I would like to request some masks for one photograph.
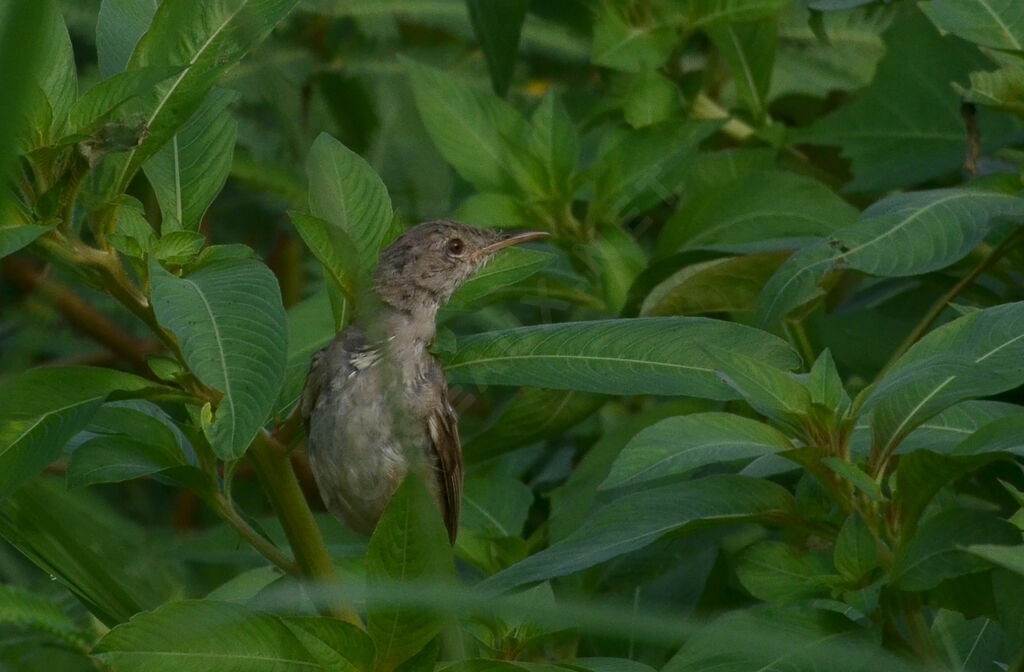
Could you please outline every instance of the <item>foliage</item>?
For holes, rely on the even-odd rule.
[[[0,670],[307,670],[468,672],[567,669],[595,672],[719,669],[1024,669],[1024,196],[1024,5],[1010,0],[567,0],[558,4],[520,0],[91,0],[0,1],[0,257]],[[434,351],[444,361],[459,409],[467,469],[460,535],[453,549],[425,487],[411,479],[401,486],[369,542],[340,527],[314,500],[295,409],[311,355],[351,320],[381,249],[413,221],[453,216],[480,226],[546,229],[550,243],[508,251],[462,288],[440,315]]]

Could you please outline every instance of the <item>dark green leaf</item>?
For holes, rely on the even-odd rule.
[[[110,77],[125,70],[135,46],[148,28],[157,9],[157,0],[102,0],[96,24],[96,43],[98,66],[103,77]]]
[[[185,265],[194,261],[206,242],[205,237],[193,231],[175,230],[176,226],[171,225],[169,233],[165,229],[165,233],[152,247],[153,256],[158,260],[169,265]]]
[[[963,96],[965,100],[1015,114],[1019,117],[1024,117],[1024,67],[1014,66],[1009,66],[990,72],[970,72],[970,88],[965,88],[960,86],[956,86],[957,91]]]
[[[753,21],[773,15],[788,4],[790,0],[692,0],[686,3],[689,24],[694,27]]]
[[[579,142],[576,129],[561,100],[554,92],[548,92],[534,111],[531,121],[527,144],[528,149],[547,169],[550,193],[561,196],[570,196],[572,192],[571,181],[576,168]]]
[[[682,474],[705,465],[760,456],[792,449],[792,445],[785,435],[765,424],[729,413],[700,413],[665,419],[643,430],[629,441],[618,456],[601,488],[606,489],[638,483],[672,474]]]
[[[412,473],[395,492],[370,541],[366,559],[368,584],[372,587],[376,584],[391,586],[403,583],[431,582],[435,585],[450,581],[454,575],[453,556],[438,506],[418,476]],[[444,619],[437,614],[421,611],[407,605],[372,603],[367,606],[368,631],[376,647],[374,670],[389,672],[416,654],[440,632]]]
[[[150,266],[154,310],[161,325],[173,332],[190,369],[202,382],[226,394],[218,406],[211,426],[204,428],[215,452],[225,460],[241,456],[270,413],[283,381],[287,343],[287,326],[276,278],[261,262],[247,259],[229,259],[208,264],[180,279],[153,262]]]
[[[52,228],[51,226],[35,225],[28,224],[24,225],[16,224],[8,225],[5,221],[4,225],[0,225],[0,259],[26,246]]]
[[[696,396],[715,399],[731,399],[737,396],[716,375],[710,357],[695,344],[713,343],[722,350],[742,353],[781,368],[795,368],[799,358],[786,343],[764,332],[732,323],[699,318],[678,317],[611,320],[546,325],[479,334],[461,340],[458,352],[447,361],[446,370],[451,381],[482,384],[524,385],[612,394],[651,394]]]
[[[480,587],[500,592],[523,584],[573,573],[607,560],[647,546],[666,534],[689,526],[716,525],[749,521],[784,512],[791,507],[792,499],[788,492],[780,486],[763,480],[731,475],[717,475],[698,480],[650,489],[625,496],[596,511],[584,524],[566,538],[483,582]]]
[[[336,288],[349,300],[357,294],[360,287],[364,284],[362,273],[368,268],[365,261],[359,255],[359,249],[345,230],[331,222],[295,211],[289,211],[289,216],[295,228],[313,255],[321,264]]]
[[[1016,51],[1024,51],[1024,6],[1011,0],[934,0],[920,5],[921,10],[942,32],[950,32],[962,38],[983,46]]]
[[[676,35],[671,26],[654,23],[647,25],[631,25],[618,7],[608,2],[603,8],[595,23],[592,60],[595,64],[627,72],[639,72],[652,71],[662,65],[668,57],[676,41]]]
[[[519,39],[528,4],[528,0],[466,0],[470,18],[474,32],[484,52],[495,92],[503,97],[506,93],[513,74]]]
[[[799,552],[788,544],[772,541],[764,541],[748,547],[735,560],[735,571],[740,582],[746,590],[759,599],[774,602],[791,602],[816,596],[827,595],[827,587],[834,575],[826,557],[812,552]]]
[[[14,585],[0,586],[0,625],[17,630],[37,632],[43,636],[48,644],[54,644],[73,650],[85,652],[93,635],[63,610],[52,600]]]
[[[715,345],[700,346],[709,354],[720,377],[760,413],[787,423],[809,415],[811,402],[810,395],[806,387],[789,373],[756,356],[751,356],[741,351],[727,351]]]
[[[767,102],[766,98],[770,85],[777,40],[778,22],[774,17],[747,23],[724,23],[707,27],[706,31],[719,54],[731,72],[733,82],[740,99],[744,102],[756,120],[761,121],[766,113]]]
[[[835,567],[848,581],[856,581],[866,575],[878,566],[878,550],[876,542],[863,519],[858,513],[854,512],[849,515],[840,530],[835,544],[833,558]]]
[[[454,307],[470,307],[481,298],[502,287],[514,284],[532,275],[551,263],[554,259],[552,254],[527,248],[513,247],[505,250],[455,292],[448,305]]]
[[[532,490],[517,479],[490,474],[485,476],[467,477],[464,485],[462,513],[460,523],[460,534],[466,529],[485,536],[494,537],[517,537],[521,532],[534,497]]]
[[[998,623],[983,617],[966,620],[961,613],[942,608],[936,615],[932,623],[931,632],[937,648],[951,669],[967,672],[984,672],[993,668],[993,661],[999,660],[1004,644],[1004,634]]]
[[[69,461],[67,471],[67,482],[69,488],[101,483],[123,481],[189,465],[179,448],[119,435],[90,439],[74,450]]]
[[[992,452],[1008,452],[1024,457],[1024,415],[1013,415],[997,419],[981,427],[954,448],[951,454],[958,455],[971,455]]]
[[[990,562],[1005,568],[1020,575],[1024,576],[1024,545],[1007,546],[1009,545],[975,544],[966,548],[969,552]]]

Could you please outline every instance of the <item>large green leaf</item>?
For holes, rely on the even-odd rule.
[[[179,74],[159,84],[152,93],[130,103],[132,111],[142,119],[148,134],[140,145],[117,157],[114,184],[115,191],[123,191],[139,168],[171,138],[201,105],[207,93],[228,68],[236,63],[265,38],[279,21],[292,9],[298,0],[188,0],[160,4],[150,26],[139,41],[128,63],[128,69],[150,66],[189,66]]]
[[[155,262],[150,263],[153,307],[160,324],[175,334],[184,358],[190,369],[202,382],[224,393],[207,434],[216,453],[226,460],[241,456],[270,413],[283,381],[287,343],[287,324],[276,278],[263,263],[249,259],[228,259],[206,265],[181,278],[172,275]]]
[[[605,489],[638,483],[673,474],[682,474],[705,465],[761,456],[792,449],[793,445],[781,432],[760,422],[728,413],[703,413],[665,419],[643,430],[629,441],[617,458],[601,487]]]
[[[204,212],[226,182],[233,155],[237,125],[228,108],[239,97],[236,92],[215,88],[205,98],[197,111],[171,140],[144,164],[144,171],[154,190],[162,215],[161,231],[165,234],[177,230],[198,231]]]
[[[717,475],[698,480],[654,488],[625,496],[598,510],[572,534],[553,545],[483,582],[480,588],[501,591],[527,583],[566,575],[647,546],[666,534],[688,526],[728,524],[753,520],[784,512],[791,506],[791,495],[779,485],[763,480],[731,475]]]
[[[437,149],[459,174],[479,190],[504,192],[512,190],[516,182],[513,158],[509,143],[519,141],[525,130],[525,121],[512,107],[492,94],[474,88],[455,79],[439,70],[408,60],[404,60],[420,115]]]
[[[168,603],[151,612],[142,614],[108,632],[93,649],[92,655],[115,672],[157,672],[187,669],[199,672],[252,671],[282,672],[339,669],[318,658],[283,619],[246,605],[206,600],[188,600]]]
[[[393,216],[391,202],[383,182],[365,160],[328,134],[322,132],[314,142],[307,159],[306,168],[309,184],[309,205],[312,215],[329,222],[343,231],[354,244],[362,271],[368,271],[376,263],[378,252],[390,229]]]
[[[381,584],[390,587],[403,583],[420,583],[441,584],[454,578],[454,559],[438,506],[417,474],[410,474],[394,494],[371,538],[366,557],[367,580],[370,587]],[[405,605],[391,605],[371,602],[367,607],[368,631],[376,647],[375,670],[389,672],[416,654],[439,633],[443,622],[442,616]]]
[[[961,508],[954,508],[943,511],[924,521],[896,554],[891,572],[891,584],[899,589],[918,591],[932,589],[945,579],[989,569],[991,564],[964,549],[975,544],[1013,544],[1021,541],[1020,531],[1012,524],[987,512]]]
[[[1024,51],[1024,5],[1013,0],[933,0],[918,3],[921,10],[942,31],[952,33],[960,37],[983,46],[1016,51]]]
[[[666,224],[659,235],[658,246],[660,253],[666,254],[682,248],[713,247],[733,249],[780,250],[793,249],[793,238],[824,237],[853,224],[857,218],[857,211],[821,182],[793,173],[776,170],[761,170],[744,175],[691,197]]]
[[[807,303],[823,293],[820,283],[824,276],[835,269],[848,268],[883,276],[909,276],[941,269],[966,256],[988,232],[990,223],[998,217],[1024,217],[1024,199],[999,193],[965,189],[940,189],[900,194],[882,200],[865,210],[857,223],[835,231],[829,241],[811,244],[788,259],[765,286],[757,309],[758,322],[763,325],[774,323],[793,310]]]
[[[713,343],[722,350],[741,352],[784,369],[794,369],[799,360],[795,352],[783,341],[765,332],[733,323],[702,318],[666,317],[554,324],[519,328],[475,335],[460,341],[457,353],[448,359],[446,370],[452,382],[510,385],[523,385],[611,394],[650,394],[695,396],[712,399],[732,399],[738,397],[717,375],[710,357],[700,344]]]
[[[844,157],[851,159],[854,178],[845,188],[850,191],[881,191],[925,182],[957,170],[963,164],[966,133],[959,109],[960,98],[947,84],[951,81],[965,81],[970,71],[984,68],[989,64],[976,47],[951,37],[941,37],[923,17],[916,16],[895,24],[887,34],[888,52],[880,64],[874,81],[852,102],[815,122],[806,134],[797,134],[800,142],[840,146]],[[983,141],[986,148],[998,147],[1015,133],[1009,119],[995,117],[985,120]]]
[[[767,105],[766,97],[770,85],[777,42],[778,22],[774,17],[745,23],[730,23],[707,27],[706,31],[717,51],[730,70],[735,88],[740,99],[759,123],[763,120]]]
[[[641,316],[690,315],[706,313],[739,312],[751,313],[755,310],[760,293],[765,284],[787,258],[787,252],[773,252],[715,259],[685,266],[655,286],[644,299],[640,309]]]
[[[527,0],[466,0],[470,18],[474,32],[484,52],[494,89],[497,94],[504,96],[507,91],[513,75],[519,39],[528,4]]]
[[[103,77],[110,77],[125,70],[136,44],[149,27],[157,8],[157,0],[102,0],[96,23],[96,46],[98,66]]]
[[[93,438],[77,447],[68,462],[67,475],[68,487],[78,487],[96,483],[119,482],[181,467],[189,467],[188,462],[178,447],[120,435]],[[196,483],[200,482],[197,474]]]
[[[30,478],[40,472],[59,455],[71,437],[86,426],[99,406],[110,396],[119,393],[125,396],[137,395],[156,386],[152,382],[133,375],[109,369],[71,366],[33,369],[0,382],[0,398],[4,399],[0,414],[0,498],[8,496]]]
[[[327,220],[294,211],[289,211],[289,216],[296,230],[312,254],[321,264],[327,276],[341,295],[351,300],[366,283],[365,271],[369,268],[360,256],[360,251],[346,230]]]
[[[990,395],[1022,385],[1024,379],[1024,303],[1012,303],[974,312],[934,330],[911,348],[893,367],[886,376],[869,394],[862,407],[864,411],[871,410],[874,442],[879,449],[887,450],[899,443],[917,425],[952,404],[963,399]]]

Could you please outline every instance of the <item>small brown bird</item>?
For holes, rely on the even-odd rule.
[[[427,350],[435,335],[437,310],[502,248],[547,236],[544,232],[501,233],[447,220],[425,222],[408,230],[381,253],[372,288],[362,300],[353,324],[339,333],[329,346],[314,354],[300,408],[307,425],[309,461],[323,500],[333,515],[356,531],[371,534],[390,498],[409,470],[420,470],[438,503],[453,544],[457,535],[463,480],[462,456],[455,413],[449,401],[447,383],[441,363]]]

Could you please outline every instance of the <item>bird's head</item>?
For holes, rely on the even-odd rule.
[[[374,290],[381,299],[396,308],[410,312],[425,309],[435,309],[445,303],[451,295],[501,250],[510,246],[548,236],[546,232],[533,231],[505,233],[449,220],[437,220],[422,223],[407,230],[382,252],[374,277]]]

